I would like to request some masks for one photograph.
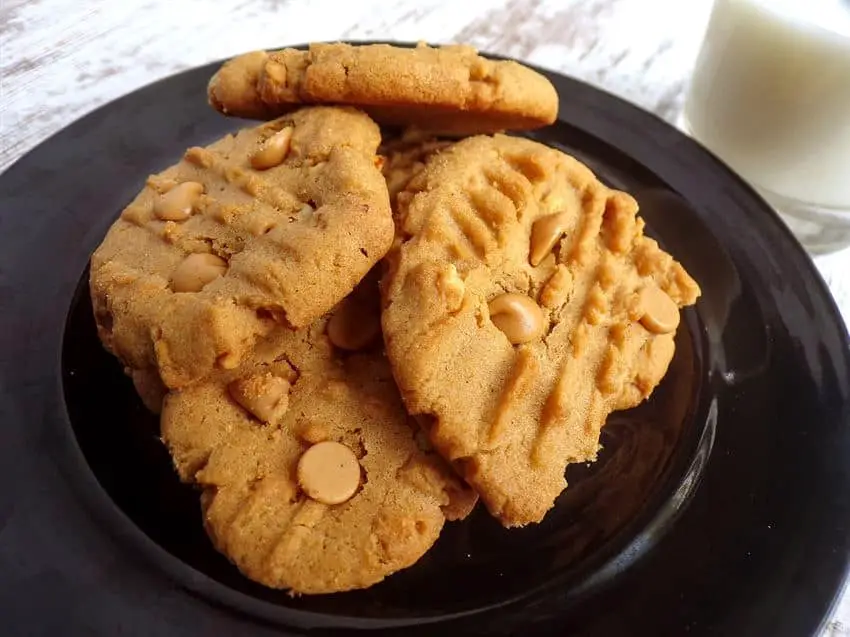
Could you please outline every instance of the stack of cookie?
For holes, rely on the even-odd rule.
[[[90,287],[100,339],[124,365],[146,407],[161,414],[161,432],[181,479],[199,486],[206,529],[213,543],[248,577],[269,586],[307,594],[365,588],[414,563],[434,544],[445,522],[468,516],[479,496],[491,515],[508,528],[540,521],[563,489],[566,465],[595,459],[606,415],[641,403],[661,380],[673,355],[680,308],[695,302],[700,290],[683,268],[644,234],[634,198],[605,186],[576,159],[538,143],[497,133],[545,126],[557,117],[557,94],[546,78],[514,62],[487,60],[466,46],[401,48],[379,45],[321,44],[302,50],[251,53],[230,61],[210,80],[209,102],[224,114],[270,120],[204,147],[189,148],[177,164],[150,178],[92,255]]]

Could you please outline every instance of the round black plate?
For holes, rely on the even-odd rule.
[[[206,143],[241,124],[217,115],[205,105],[205,84],[215,64],[153,84],[92,113],[35,149],[0,177],[0,418],[0,609],[6,634],[85,635],[338,634],[349,629],[395,634],[496,634],[792,636],[814,635],[830,609],[848,565],[850,542],[850,358],[844,324],[810,261],[766,204],[710,154],[650,114],[574,80],[549,73],[563,100],[558,123],[533,136],[577,155],[610,184],[635,194],[651,231],[701,283],[704,297],[686,316],[672,369],[647,405],[613,417],[603,437],[604,452],[598,464],[570,468],[568,489],[541,526],[505,532],[480,510],[466,522],[449,525],[434,549],[415,566],[366,591],[297,599],[250,583],[211,548],[202,532],[196,492],[178,483],[157,435],[155,419],[144,411],[116,362],[103,352],[96,339],[85,287],[87,256],[148,174],[174,162],[184,147]]]

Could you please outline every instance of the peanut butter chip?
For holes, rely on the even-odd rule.
[[[441,272],[437,280],[437,287],[447,306],[447,309],[451,312],[455,312],[461,307],[465,293],[465,285],[453,264],[449,264],[447,268]]]
[[[529,296],[513,293],[506,293],[492,299],[489,304],[490,317],[493,324],[505,334],[510,342],[515,345],[525,343],[538,338],[543,334],[545,322],[543,313],[539,306]]]
[[[569,214],[562,212],[544,216],[536,220],[532,227],[529,256],[529,260],[532,266],[538,266],[553,249],[555,245],[568,228]]]
[[[239,365],[241,361],[240,357],[237,353],[231,352],[226,352],[219,355],[216,360],[218,366],[222,369],[229,370],[236,369]]]
[[[639,306],[641,314],[640,323],[648,330],[658,335],[675,331],[678,326],[680,319],[679,309],[673,300],[663,291],[654,286],[645,288],[641,291],[639,299]]]
[[[356,351],[362,349],[372,343],[380,335],[380,319],[368,308],[358,307],[358,304],[344,302],[330,319],[327,325],[327,335],[332,344],[341,349],[349,351]]]
[[[154,205],[154,213],[159,219],[169,221],[183,221],[190,216],[199,197],[204,191],[204,187],[202,183],[190,181],[179,184],[158,197]]]
[[[218,256],[207,253],[196,253],[188,256],[180,263],[172,274],[171,287],[174,292],[198,292],[209,283],[224,274],[227,269],[227,263]]]
[[[360,467],[358,459],[352,450],[343,444],[331,440],[312,445],[300,458],[297,468],[297,478],[301,487],[310,498],[328,505],[340,504],[350,499],[356,493],[360,480]]]
[[[233,381],[228,387],[229,392],[235,401],[261,421],[268,423],[278,422],[288,408],[290,385],[289,380],[268,373],[251,376]]]
[[[267,139],[262,145],[250,158],[250,162],[252,167],[257,170],[266,170],[277,166],[283,162],[289,151],[293,131],[292,127],[286,127],[276,133]]]

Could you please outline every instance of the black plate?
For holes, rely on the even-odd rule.
[[[347,629],[370,629],[386,634],[496,634],[793,636],[814,635],[830,609],[847,568],[850,551],[850,366],[846,329],[823,283],[805,253],[763,202],[709,153],[652,115],[575,80],[549,73],[563,100],[558,123],[533,136],[581,157],[608,183],[636,194],[651,232],[694,274],[705,294],[679,331],[677,354],[668,376],[647,405],[613,417],[603,436],[605,451],[599,463],[568,470],[569,487],[542,525],[506,532],[479,510],[467,522],[449,525],[435,548],[414,567],[366,591],[297,599],[253,585],[213,551],[202,532],[196,492],[178,483],[156,434],[156,420],[143,410],[117,364],[98,346],[84,284],[87,258],[119,211],[141,186],[146,175],[172,163],[188,145],[204,144],[241,124],[216,115],[205,104],[205,84],[215,64],[155,83],[92,113],[35,149],[0,177],[0,413],[4,435],[0,453],[0,605],[5,634],[88,635],[339,634]]]

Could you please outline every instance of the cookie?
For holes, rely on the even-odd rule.
[[[425,163],[434,155],[451,146],[452,141],[431,136],[423,136],[414,131],[407,131],[401,136],[385,138],[378,150],[379,154],[382,158],[381,169],[386,181],[391,203],[394,203],[398,193],[404,190],[411,179],[424,169]]]
[[[227,62],[210,81],[208,91],[209,103],[222,113],[242,117],[265,119],[277,116],[299,104],[349,104],[363,109],[382,125],[414,126],[427,131],[458,135],[538,128],[552,123],[558,114],[558,96],[552,84],[542,75],[513,61],[496,61],[480,56],[473,47],[458,45],[432,47],[422,44],[413,49],[382,44],[354,45],[334,43],[310,45],[308,50],[288,49],[247,53]]]
[[[331,315],[304,329],[273,331],[250,361],[215,381],[205,381],[167,396],[161,421],[163,441],[168,445],[181,478],[199,485],[205,525],[213,544],[248,577],[267,586],[309,595],[369,587],[396,571],[412,565],[434,544],[445,522],[467,516],[477,497],[437,454],[423,449],[418,429],[406,413],[381,348],[379,306],[375,284],[364,295],[361,288]]]
[[[258,338],[280,325],[296,328],[307,326],[344,298],[389,248],[394,233],[387,191],[378,163],[379,128],[364,113],[348,108],[312,107],[224,138],[205,148],[189,148],[179,163],[148,179],[143,190],[123,211],[91,258],[90,287],[100,339],[130,370],[155,371],[169,388],[184,387],[218,370],[236,368]]]
[[[155,368],[135,369],[129,368],[125,368],[124,373],[131,378],[134,388],[142,403],[147,409],[155,414],[160,414],[163,400],[168,392],[168,390],[163,383],[158,372]]]
[[[648,397],[663,377],[673,355],[680,308],[695,302],[700,290],[686,271],[645,234],[634,198],[608,188],[574,158],[530,140],[497,136],[467,138],[433,156],[397,197],[397,238],[386,260],[382,321],[387,353],[408,410],[417,417],[435,447],[480,495],[488,510],[506,526],[520,526],[541,520],[565,486],[564,471],[567,464],[595,460],[601,429],[609,412],[633,407]]]

